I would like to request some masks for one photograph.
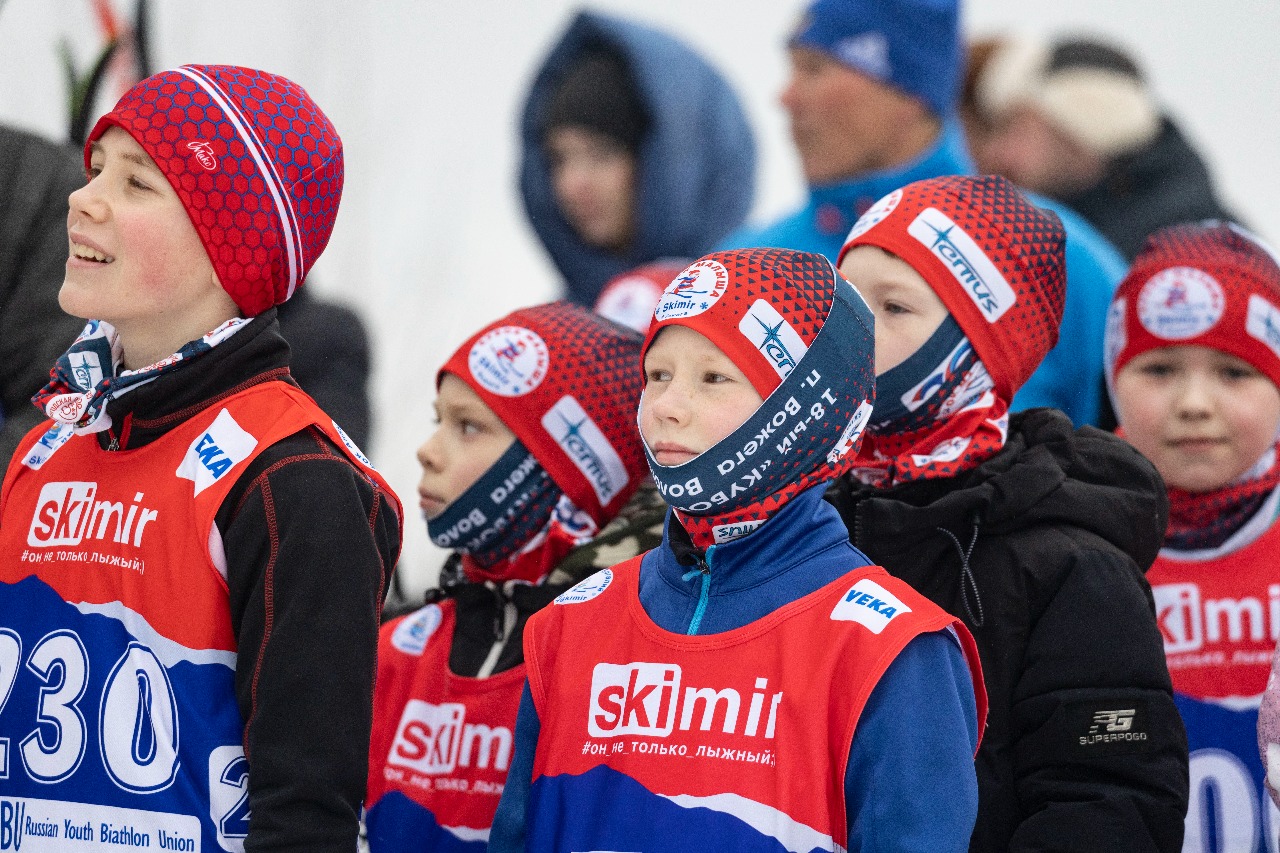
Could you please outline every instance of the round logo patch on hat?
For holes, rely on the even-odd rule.
[[[549,350],[543,339],[535,331],[519,326],[501,326],[483,335],[473,344],[468,357],[468,367],[473,376],[484,388],[497,395],[507,397],[521,396],[535,390],[547,375],[549,366]]]
[[[687,268],[668,285],[654,312],[654,321],[686,318],[698,315],[711,308],[724,294],[728,286],[729,274],[725,266],[716,260],[705,259],[696,262]]]
[[[864,234],[881,222],[895,210],[903,196],[902,189],[897,189],[880,199],[859,218],[848,235],[845,239],[846,244]]]
[[[1214,278],[1202,270],[1191,267],[1171,267],[1153,276],[1143,287],[1138,298],[1137,310],[1139,321],[1150,334],[1165,340],[1186,340],[1202,334],[1214,326],[1222,316],[1225,304],[1223,290]]]

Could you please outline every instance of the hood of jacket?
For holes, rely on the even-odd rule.
[[[1125,552],[1139,567],[1149,567],[1161,547],[1168,517],[1168,500],[1163,482],[1153,465],[1122,439],[1091,427],[1075,429],[1067,417],[1054,409],[1034,409],[1011,416],[1008,441],[1002,451],[978,467],[954,479],[911,482],[881,491],[844,479],[835,487],[839,499],[856,508],[852,526],[853,542],[861,548],[863,536],[875,539],[874,557],[888,562],[891,554],[916,552],[922,540],[942,538],[941,527],[966,544],[979,531],[984,535],[1010,535],[1042,527],[1071,526],[1090,532]]]
[[[593,12],[578,13],[536,73],[521,119],[522,156],[520,187],[527,217],[564,279],[569,297],[589,307],[606,281],[636,266],[665,257],[696,258],[707,252],[747,216],[754,196],[755,150],[752,132],[738,98],[721,75],[687,45],[663,33],[621,18]],[[542,147],[542,119],[560,74],[590,45],[604,42],[625,57],[650,122],[637,158],[635,239],[626,254],[616,254],[586,245],[572,229],[555,200],[548,160]]]

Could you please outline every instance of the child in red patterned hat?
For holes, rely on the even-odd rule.
[[[1124,437],[1153,462],[1167,485],[1171,516],[1162,551],[1147,575],[1152,588],[1175,694],[1188,731],[1192,795],[1186,819],[1187,845],[1195,849],[1264,851],[1269,822],[1262,815],[1269,806],[1256,744],[1259,708],[1280,626],[1275,552],[1280,541],[1277,439],[1280,435],[1280,267],[1267,249],[1239,226],[1208,222],[1162,229],[1149,238],[1115,296],[1109,318],[1106,350],[1109,382]]]
[[[521,705],[512,767],[490,838],[490,850],[752,851],[757,850],[964,851],[977,808],[973,756],[986,710],[975,650],[964,626],[852,549],[840,517],[821,499],[827,483],[851,465],[874,396],[872,316],[864,303],[823,256],[775,248],[707,254],[675,277],[658,303],[643,351],[645,386],[638,419],[650,470],[671,507],[662,546],[582,581],[533,618],[525,632],[528,683]]]
[[[1163,490],[1152,467],[1121,440],[1088,427],[1076,431],[1062,413],[1044,408],[1008,415],[1011,397],[1056,341],[1063,308],[1065,235],[1055,215],[1037,208],[1002,177],[942,177],[908,185],[881,200],[853,227],[840,256],[840,270],[866,298],[876,315],[877,401],[856,466],[828,496],[843,516],[855,546],[967,624],[977,639],[991,700],[990,725],[978,756],[980,807],[970,849],[1178,850],[1186,798],[1186,746],[1168,679],[1143,571],[1153,560],[1163,531]]]
[[[90,321],[33,401],[50,419],[25,438],[8,470],[0,503],[0,692],[7,700],[0,722],[0,742],[23,748],[0,752],[0,794],[35,820],[80,829],[102,843],[182,849],[354,849],[370,727],[378,619],[385,585],[400,550],[400,505],[391,490],[333,420],[292,382],[273,307],[293,294],[328,241],[343,184],[342,146],[332,124],[304,91],[286,78],[247,68],[190,65],[157,74],[134,86],[91,131],[84,152],[88,183],[69,197],[69,256],[59,301],[65,310]]]
[[[438,372],[437,430],[417,452],[422,468],[420,502],[433,542],[454,551],[425,607],[382,627],[366,815],[369,846],[375,852],[415,849],[482,850],[506,779],[517,709],[525,677],[522,642],[526,619],[587,575],[660,542],[664,506],[648,479],[634,416],[640,393],[640,336],[566,301],[518,310],[490,324],[469,338]]]

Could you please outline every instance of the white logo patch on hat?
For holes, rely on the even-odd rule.
[[[1143,287],[1138,297],[1137,312],[1140,323],[1153,336],[1166,340],[1184,340],[1196,337],[1212,328],[1222,317],[1225,301],[1222,289],[1214,278],[1202,270],[1191,267],[1173,267],[1160,272],[1150,278]]]
[[[654,312],[654,321],[692,317],[702,313],[712,307],[726,291],[728,282],[728,270],[716,260],[705,259],[696,262],[688,267],[668,285]]]
[[[1017,296],[1005,278],[987,256],[966,232],[936,208],[928,208],[920,213],[908,227],[908,233],[927,248],[943,263],[989,323],[995,323],[1015,304]]]
[[[857,220],[845,240],[846,244],[861,236],[886,219],[897,207],[903,194],[901,189],[897,189],[880,199]]]
[[[842,39],[834,45],[833,53],[841,62],[874,77],[881,79],[892,79],[892,67],[889,60],[889,43],[887,37],[881,32],[871,31]]]
[[[424,607],[402,620],[393,633],[390,642],[393,647],[406,654],[421,655],[429,639],[440,625],[443,617],[439,605],[432,604]]]
[[[541,419],[542,426],[552,436],[591,485],[601,505],[606,505],[626,486],[629,480],[625,465],[610,442],[573,396],[565,395]]]
[[[194,494],[198,495],[204,490],[215,483],[238,464],[248,458],[258,443],[257,439],[242,428],[227,410],[223,408],[208,429],[192,442],[176,472],[176,476],[193,481],[195,485]]]
[[[911,608],[879,584],[864,578],[856,583],[842,598],[833,609],[830,618],[837,621],[852,621],[860,623],[876,634],[880,634],[893,618],[900,614],[911,612]]]
[[[604,569],[590,576],[555,598],[552,603],[559,605],[577,604],[592,600],[604,592],[612,583],[614,575],[611,569]]]
[[[786,319],[767,300],[757,299],[739,322],[738,329],[758,349],[781,378],[785,379],[795,368],[808,349],[800,336]]]
[[[497,395],[505,397],[521,396],[535,390],[546,376],[549,368],[549,350],[543,339],[534,331],[520,326],[501,326],[483,335],[473,344],[468,357],[468,367],[473,376],[484,388]]]
[[[1256,294],[1251,294],[1248,301],[1246,327],[1247,333],[1265,345],[1280,359],[1280,309],[1264,298]]]

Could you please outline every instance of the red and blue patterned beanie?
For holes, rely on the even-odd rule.
[[[645,352],[662,329],[679,324],[700,333],[718,347],[746,376],[764,401],[746,422],[711,448],[679,466],[662,466],[644,449],[660,491],[700,549],[750,534],[799,492],[834,479],[852,467],[856,449],[874,404],[874,320],[866,303],[823,255],[775,248],[755,248],[706,254],[669,284],[658,305],[644,344]]]
[[[92,144],[111,126],[121,127],[146,151],[177,192],[224,288],[244,315],[251,317],[290,298],[326,246],[334,225],[343,186],[344,168],[341,140],[331,122],[301,87],[284,77],[258,70],[229,66],[189,65],[155,74],[133,86],[90,132],[83,155],[88,168]]]

